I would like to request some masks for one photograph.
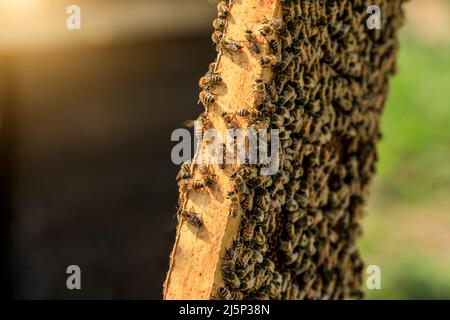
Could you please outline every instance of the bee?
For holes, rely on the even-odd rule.
[[[235,203],[231,203],[229,207],[229,216],[235,218],[239,213],[240,207],[239,205]]]
[[[223,32],[224,30],[226,25],[226,21],[222,18],[218,18],[214,20],[213,21],[212,25],[214,29]]]
[[[231,191],[227,193],[227,197],[230,201],[230,202],[235,204],[239,204],[239,203],[241,200],[238,194],[235,193],[237,192]]]
[[[211,62],[208,68],[210,74],[214,74],[216,72],[217,64],[216,62],[212,62],[212,64]]]
[[[246,249],[245,249],[240,258],[237,264],[237,265],[241,267],[245,267],[248,266],[251,261],[251,260],[253,257],[253,250],[252,250],[248,248]]]
[[[242,49],[242,45],[235,41],[230,39],[224,38],[222,38],[219,43],[219,47],[224,50],[228,51],[229,53],[233,52],[237,52],[241,50]]]
[[[233,289],[237,289],[240,287],[241,283],[241,282],[238,276],[232,271],[227,267],[224,267],[223,269],[224,281]]]
[[[247,28],[245,32],[245,37],[247,40],[251,51],[257,54],[260,54],[262,50],[259,42],[255,35],[253,34],[252,30]]]
[[[315,115],[319,114],[322,109],[321,105],[321,101],[320,100],[316,100],[312,102],[311,101],[306,104],[305,106],[305,110],[309,112],[311,115]]]
[[[318,255],[317,263],[318,265],[322,265],[323,264],[325,260],[330,254],[331,249],[330,242],[326,240],[319,240],[319,244]]]
[[[239,127],[238,123],[237,123],[235,118],[234,115],[231,114],[226,112],[223,112],[222,115],[221,115],[225,123],[227,128],[230,129],[234,129]]]
[[[292,253],[294,249],[292,243],[293,242],[287,241],[280,241],[280,250],[287,254],[288,254]]]
[[[286,210],[290,212],[294,212],[298,210],[299,209],[299,205],[297,201],[294,199],[289,200],[286,204]]]
[[[194,190],[199,190],[204,188],[205,186],[205,184],[198,180],[191,180],[191,189]]]
[[[266,87],[264,81],[261,79],[257,79],[255,83],[254,90],[255,88],[254,92],[256,96],[256,100],[258,105],[263,103],[266,101],[267,97]]]
[[[277,65],[279,61],[277,57],[274,55],[267,55],[269,56],[262,57],[260,60],[260,65],[264,68],[272,67]]]
[[[247,276],[241,281],[241,285],[239,289],[242,292],[247,292],[251,291],[254,287],[255,283],[255,278],[250,276]]]
[[[211,41],[212,40],[214,44],[219,45],[220,45],[221,42],[224,36],[224,35],[221,31],[215,30],[212,35],[211,37]]]
[[[218,294],[220,299],[227,300],[242,300],[243,298],[243,294],[240,292],[231,291],[223,287],[220,287],[217,291]]]
[[[189,180],[181,180],[179,181],[180,189],[184,191],[191,190],[195,190],[193,191],[199,190],[204,188],[206,186],[199,180],[195,180],[191,179]]]
[[[194,133],[197,140],[199,141],[203,140],[203,129],[207,130],[211,128],[211,124],[206,114],[202,113],[199,117],[198,120],[189,120],[185,122],[186,127],[190,128],[194,128]]]
[[[250,211],[254,208],[253,207],[254,191],[255,190],[251,189],[249,190],[249,194],[245,196],[244,200],[241,202],[242,208],[246,210],[246,211]]]
[[[215,101],[215,97],[210,93],[204,90],[200,92],[199,97],[199,102],[201,102],[206,106],[213,104]]]
[[[190,161],[188,161],[182,164],[179,172],[177,175],[176,179],[177,181],[187,179],[191,177],[191,167],[192,165]]]
[[[269,22],[269,24],[273,31],[274,30],[278,30],[282,28],[283,26],[283,20],[279,18],[276,18],[274,19]]]
[[[272,260],[271,260],[267,258],[265,258],[263,262],[261,264],[265,269],[272,273],[276,272],[275,271],[275,265]]]
[[[309,242],[309,238],[307,234],[305,233],[304,233],[301,238],[300,242],[300,246],[306,248],[308,246]]]
[[[273,39],[269,41],[269,46],[272,52],[272,54],[273,54],[277,56],[279,55],[279,41],[278,41],[274,39]]]
[[[247,118],[250,114],[250,111],[247,109],[244,108],[237,110],[236,115],[243,118]]]
[[[287,85],[280,97],[280,102],[279,102],[281,106],[285,104],[287,102],[293,100],[295,100],[297,96],[297,94],[295,90],[292,86],[288,85]]]
[[[257,292],[254,296],[253,299],[258,300],[270,300],[271,298],[269,294],[265,291],[261,291]]]
[[[209,175],[204,175],[202,179],[203,181],[203,185],[206,187],[210,187],[214,184],[215,180],[213,177],[213,175],[207,174]]]
[[[259,33],[263,36],[267,37],[273,34],[275,30],[276,30],[282,26],[284,24],[283,23],[282,19],[274,19],[271,21],[267,21],[263,24],[259,30]]]
[[[291,34],[288,29],[284,26],[281,26],[281,27],[277,29],[277,34],[278,32],[279,37],[283,39],[285,47],[290,47],[293,43],[293,38]]]
[[[198,214],[190,210],[191,211],[181,211],[181,217],[185,220],[191,225],[197,228],[201,228],[203,226],[203,222],[201,218],[198,215]]]
[[[261,189],[257,189],[257,195],[255,199],[255,204],[260,208],[264,210],[267,210],[269,207],[271,201],[271,197],[269,192],[267,190]]]
[[[235,173],[230,176],[233,180],[235,184],[237,192],[242,195],[246,195],[249,194],[249,189],[244,178],[239,175],[236,173]]]
[[[211,85],[214,85],[220,83],[222,80],[221,76],[219,74],[215,73],[208,72],[205,76],[201,77],[199,81],[199,86],[202,90],[206,90],[210,88]]]
[[[292,63],[295,57],[296,56],[292,53],[285,51],[287,52],[283,52],[282,57],[282,63],[281,70],[283,71],[287,70],[287,69],[291,64],[293,67],[293,63]]]
[[[204,185],[204,186],[208,187],[212,186],[215,182],[215,175],[211,173],[211,172],[208,166],[204,165],[203,164],[200,168],[200,172],[202,175],[202,181]]]
[[[256,221],[260,223],[262,223],[264,221],[265,215],[265,211],[258,207],[254,207],[251,211],[251,217]]]
[[[253,250],[253,261],[255,261],[257,263],[262,263],[264,259],[264,258],[263,254],[259,251],[257,250]]]
[[[226,19],[230,11],[230,6],[224,1],[222,1],[218,3],[217,7],[218,11],[218,15],[220,19]]]
[[[259,31],[260,35],[267,37],[271,35],[272,33],[273,35],[273,31],[269,24],[264,24],[260,29]]]
[[[255,227],[256,227],[256,223],[253,221],[249,220],[245,220],[245,224],[243,228],[241,230],[241,235],[243,240],[246,241],[251,241],[253,236]]]
[[[282,127],[285,121],[285,119],[284,117],[277,114],[272,114],[271,117],[271,121],[274,126],[278,128]]]

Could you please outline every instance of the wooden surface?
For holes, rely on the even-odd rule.
[[[216,166],[213,166],[218,183],[207,191],[199,192],[190,191],[186,194],[187,200],[185,209],[191,209],[199,213],[205,225],[199,230],[192,227],[186,221],[181,221],[178,227],[177,236],[171,258],[171,264],[164,288],[164,299],[209,299],[216,294],[217,288],[222,285],[221,272],[221,258],[237,234],[240,222],[239,216],[235,217],[229,217],[229,201],[226,197],[227,192],[234,188],[227,174]],[[254,86],[256,79],[261,78],[265,79],[270,77],[270,71],[263,70],[259,63],[260,56],[251,54],[247,46],[244,34],[247,27],[257,30],[259,25],[267,19],[273,19],[277,13],[277,0],[249,0],[238,1],[232,6],[225,33],[225,37],[243,44],[242,51],[234,54],[224,51],[219,56],[217,71],[223,78],[223,85],[215,87],[213,92],[216,96],[216,103],[209,108],[208,116],[216,129],[225,132],[226,128],[221,116],[222,111],[233,112],[240,108],[253,108],[255,100],[254,91]],[[194,178],[200,178],[197,168],[194,173]],[[241,122],[240,127],[246,127],[246,123]]]

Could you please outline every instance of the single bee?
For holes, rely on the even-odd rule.
[[[265,88],[270,97],[273,101],[277,101],[279,97],[278,90],[278,89],[276,86],[276,85],[275,81],[271,81],[267,83],[265,83]],[[276,109],[275,107],[274,109]],[[271,112],[270,110],[269,112]]]
[[[251,211],[253,208],[254,190],[252,189],[248,190],[250,191],[248,195],[247,194],[242,202],[241,201],[242,208],[248,211]]]
[[[256,221],[260,223],[262,223],[264,221],[265,215],[265,211],[258,207],[254,207],[252,211],[251,209],[251,217]]]
[[[257,79],[255,84],[255,88],[254,92],[256,96],[256,102],[258,105],[262,104],[267,100],[267,96],[266,87],[262,79]]]
[[[273,32],[273,30],[271,26],[269,25],[271,24],[264,24],[260,29],[259,31],[261,35],[266,36],[266,37],[271,35]]]
[[[272,53],[273,54],[277,56],[279,55],[279,42],[277,40],[273,39],[269,41],[269,45],[271,49]]]
[[[238,215],[240,211],[240,206],[236,203],[231,203],[229,207],[229,216],[233,218],[236,218]]]
[[[225,20],[221,18],[218,18],[214,20],[212,24],[214,29],[223,32],[224,30],[226,25],[226,21]]]
[[[230,11],[230,7],[229,6],[225,1],[222,1],[218,3],[217,7],[218,11],[218,15],[220,19],[226,19]]]
[[[253,250],[253,261],[257,263],[262,263],[264,259],[264,257],[262,253],[258,250]]]
[[[276,272],[275,271],[275,265],[272,260],[271,260],[267,258],[265,258],[262,264],[261,264],[264,268],[272,273]]]
[[[189,120],[185,122],[185,126],[188,128],[194,128],[194,132],[195,136],[198,141],[202,141],[203,139],[203,130],[209,128],[204,125],[203,117],[206,117],[206,115],[202,114],[199,118],[198,120]]]
[[[256,232],[253,241],[253,247],[254,249],[259,251],[262,253],[264,253],[268,251],[268,247],[266,237],[263,235],[259,235]]]
[[[227,197],[230,201],[232,203],[239,204],[239,203],[241,200],[238,194],[237,194],[233,191],[231,191],[227,193]]]
[[[239,169],[239,173],[242,177],[249,178],[255,178],[258,176],[258,172],[257,168],[252,167],[248,166],[243,166]]]
[[[260,60],[260,65],[265,68],[272,67],[277,65],[279,61],[277,57],[274,55],[267,55],[269,56],[262,57]]]
[[[202,179],[204,186],[209,187],[210,187],[214,184],[215,180],[213,177],[213,175],[209,174],[208,175],[204,175]]]
[[[216,101],[215,100],[214,96],[210,93],[204,90],[200,92],[199,97],[199,102],[202,102],[204,106],[207,106],[212,104]]]
[[[236,264],[238,267],[245,268],[250,264],[253,257],[253,250],[249,249],[245,249],[241,256],[238,260]]]
[[[189,179],[191,180],[181,180],[179,181],[180,189],[184,191],[191,190],[199,190],[204,188],[205,186],[201,181],[197,180]]]
[[[293,242],[287,241],[280,241],[280,250],[286,253],[286,254],[290,254],[292,253],[294,249],[292,243]]]
[[[225,50],[231,53],[232,52],[237,52],[241,50],[242,49],[242,45],[235,41],[230,39],[224,38],[222,38],[219,43],[219,47],[224,50]]]
[[[244,108],[237,110],[236,115],[243,118],[247,118],[250,114],[249,110]]]
[[[216,73],[211,73],[209,72],[199,80],[199,86],[202,90],[206,90],[210,88],[211,85],[214,85],[219,83],[223,80],[222,79],[220,75]]]
[[[243,298],[243,294],[239,292],[231,291],[223,287],[220,287],[217,291],[218,294],[220,299],[227,300],[242,300]]]
[[[176,178],[177,181],[190,178],[191,176],[191,165],[192,165],[190,161],[188,161],[182,164],[179,172]]]
[[[272,28],[274,30],[278,30],[282,28],[283,26],[283,20],[279,18],[276,18],[272,20],[269,23],[269,24]]]
[[[188,223],[197,228],[201,228],[203,226],[203,222],[201,218],[198,215],[198,214],[190,210],[191,211],[181,211],[181,217],[187,221]]]
[[[247,28],[245,32],[245,37],[247,40],[251,51],[257,54],[260,54],[262,50],[261,47],[261,46],[258,40],[251,30]]]
[[[297,93],[293,87],[289,85],[288,84],[280,96],[280,99],[279,103],[281,106],[288,102],[288,101],[295,100],[297,97]]]
[[[237,289],[240,287],[241,283],[241,282],[238,276],[232,271],[231,271],[229,267],[224,267],[223,270],[224,281],[233,289]]]
[[[281,27],[277,28],[277,32],[280,38],[281,38],[284,40],[284,44],[286,47],[290,47],[293,43],[293,38],[291,34],[284,25],[281,25]]]
[[[212,64],[211,62],[208,68],[210,74],[215,74],[216,72],[217,64],[216,62],[212,62]]]
[[[290,199],[286,204],[286,210],[290,212],[294,212],[298,210],[299,209],[299,205],[297,201],[294,199]]]
[[[271,117],[271,121],[274,126],[278,128],[282,127],[285,121],[285,119],[284,117],[277,114],[272,114]]]
[[[205,186],[205,184],[198,180],[192,180],[191,182],[191,186],[193,190],[199,190],[204,188]]]
[[[254,287],[255,283],[255,278],[253,277],[247,276],[241,281],[241,285],[239,289],[242,292],[247,292],[251,291]]]
[[[267,22],[262,26],[260,30],[260,34],[264,36],[270,36],[274,31],[279,29],[282,28],[283,24],[283,23],[282,19],[274,19],[272,20]]]
[[[236,274],[241,280],[242,283],[242,279],[243,279],[250,273],[254,270],[254,265],[250,265],[243,269],[239,269],[235,271]]]
[[[220,31],[216,30],[217,31],[214,31],[211,37],[212,40],[214,44],[219,45],[223,38],[224,34]]]
[[[235,129],[239,127],[238,123],[237,123],[235,118],[234,115],[231,114],[226,112],[223,112],[222,115],[222,117],[225,123],[227,128],[230,129]]]
[[[255,227],[256,227],[256,223],[254,221],[246,220],[246,222],[244,226],[241,230],[241,235],[243,240],[246,241],[251,241],[253,236]]]

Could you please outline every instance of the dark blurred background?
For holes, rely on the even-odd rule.
[[[202,111],[196,104],[198,94],[197,81],[216,54],[209,40],[210,31],[209,24],[216,8],[206,1],[76,1],[82,11],[82,28],[78,31],[65,30],[66,7],[73,2],[18,1],[12,0],[1,3],[0,25],[1,73],[1,104],[3,112],[2,149],[2,215],[9,224],[6,259],[8,270],[3,274],[6,294],[16,298],[160,298],[176,224],[177,186],[174,179],[178,169],[170,160],[172,130],[181,127],[186,119],[192,119]],[[66,287],[66,267],[72,264],[80,265],[82,273],[82,290],[69,291]]]
[[[0,106],[2,110],[2,127],[0,137],[0,191],[2,250],[1,291],[5,297],[38,299],[71,298],[107,299],[160,299],[170,251],[174,240],[177,187],[174,179],[178,168],[170,161],[171,132],[199,114],[197,82],[215,55],[209,39],[215,8],[208,0],[79,0],[75,1],[27,0],[0,0]],[[401,51],[399,57],[399,75],[393,79],[392,92],[383,118],[384,140],[380,148],[379,174],[374,184],[361,249],[367,263],[379,265],[382,271],[382,290],[367,291],[369,298],[450,298],[450,124],[450,0],[413,1],[407,5],[408,22],[401,34]],[[82,271],[82,291],[66,289],[66,267],[72,264],[79,265]],[[82,12],[82,29],[70,31],[66,29],[66,8],[71,4],[79,5]]]

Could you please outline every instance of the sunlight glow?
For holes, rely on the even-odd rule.
[[[14,14],[18,14],[26,12],[34,9],[44,1],[40,0],[0,0],[0,10],[4,12],[5,13]]]

